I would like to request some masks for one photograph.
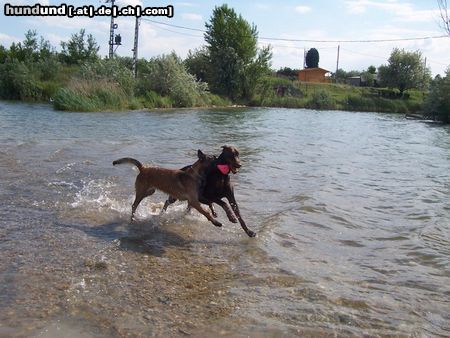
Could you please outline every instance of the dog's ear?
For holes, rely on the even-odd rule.
[[[206,155],[199,149],[197,153],[197,155],[200,160],[204,160],[206,157]]]

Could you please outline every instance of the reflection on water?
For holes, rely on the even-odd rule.
[[[450,288],[449,268],[450,154],[450,129],[406,120],[396,115],[277,109],[185,110],[176,112],[66,113],[55,112],[45,105],[0,103],[0,212],[0,296],[0,336],[80,337],[212,335],[266,337],[293,336],[446,336],[450,334],[449,302]],[[219,216],[224,222],[224,228],[213,227],[198,213],[186,214],[184,203],[177,203],[160,216],[164,194],[158,193],[143,202],[137,210],[137,223],[129,224],[135,171],[129,167],[114,168],[111,161],[124,156],[132,156],[144,162],[175,168],[194,162],[197,149],[219,154],[221,145],[233,143],[241,150],[242,170],[234,177],[236,196],[247,225],[258,233],[258,238],[249,239],[238,225],[231,224],[220,209]]]

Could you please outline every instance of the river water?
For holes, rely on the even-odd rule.
[[[450,335],[450,128],[406,120],[399,115],[284,109],[183,110],[148,112],[88,113],[55,112],[47,105],[1,103],[0,113],[0,336],[79,337],[145,336],[245,337],[340,336],[444,337]],[[136,223],[129,223],[136,170],[128,165],[113,167],[111,161],[128,155],[148,164],[177,168],[195,162],[197,149],[218,155],[223,144],[235,144],[240,150],[243,167],[234,178],[236,198],[249,228],[257,232],[257,238],[248,238],[238,225],[230,223],[222,210],[217,210],[225,227],[216,228],[195,211],[185,214],[186,203],[178,202],[165,214],[158,214],[166,195],[157,193],[139,205]]]

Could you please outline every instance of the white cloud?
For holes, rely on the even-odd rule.
[[[175,5],[173,6],[178,7],[176,6],[185,7],[198,7],[198,4],[196,4],[188,2],[178,2],[173,4]]]
[[[109,29],[109,22],[107,18],[103,18],[75,17],[71,18],[67,17],[58,17],[48,16],[46,17],[30,17],[27,21],[33,24],[37,24],[39,26],[51,27],[63,29],[72,30],[73,33],[77,32],[82,28],[86,29],[86,33],[106,33]]]
[[[302,5],[300,5],[295,7],[295,11],[301,14],[303,14],[307,13],[311,11],[311,7]]]
[[[254,4],[254,5],[257,10],[263,11],[267,11],[271,10],[271,6],[267,4],[261,3],[258,3]]]
[[[348,0],[344,2],[348,11],[353,14],[359,14],[364,13],[370,8],[374,8],[382,10],[389,12],[393,14],[397,14],[405,12],[409,12],[413,11],[412,5],[407,2],[399,2],[396,0],[384,0],[379,1],[371,0]]]
[[[202,21],[203,19],[204,18],[200,15],[195,13],[184,13],[181,15],[183,19],[193,21]]]
[[[18,38],[14,36],[9,35],[1,33],[0,34],[0,45],[2,45],[6,47],[9,47],[13,42],[17,42],[23,40],[23,36],[22,38]]]
[[[46,6],[50,5],[50,4],[49,0],[39,0],[41,1],[33,0],[0,0],[0,5],[2,6],[7,3],[14,6],[22,6],[26,5],[30,6],[34,5],[38,3],[41,5],[45,5]]]

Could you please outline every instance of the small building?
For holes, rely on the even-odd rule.
[[[307,82],[322,83],[327,83],[331,82],[329,76],[326,76],[326,74],[331,72],[327,70],[319,67],[317,68],[305,68],[299,71],[298,78],[301,81]]]
[[[361,76],[352,76],[347,78],[346,81],[349,85],[356,86],[361,86],[363,82]]]

